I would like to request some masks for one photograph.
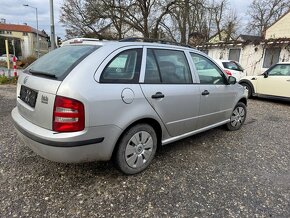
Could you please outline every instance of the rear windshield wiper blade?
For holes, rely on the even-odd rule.
[[[41,71],[37,71],[30,69],[29,68],[29,72],[33,75],[45,76],[57,79],[56,75]]]

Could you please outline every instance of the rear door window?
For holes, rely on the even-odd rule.
[[[131,49],[122,52],[115,56],[104,69],[100,78],[100,82],[105,83],[138,83],[139,81],[139,77],[141,65],[142,55],[142,49]]]
[[[58,80],[63,80],[68,74],[77,64],[94,51],[101,46],[87,45],[78,45],[76,46],[64,46],[54,50],[43,56],[37,60],[25,70],[33,74],[40,76],[44,76],[54,78]]]
[[[185,55],[183,51],[170,50],[160,49],[148,49],[147,52],[146,66],[145,75],[145,83],[153,83],[176,84],[188,84],[192,83],[191,72]]]

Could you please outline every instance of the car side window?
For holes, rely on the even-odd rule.
[[[226,77],[214,63],[205,57],[201,55],[193,53],[190,53],[193,61],[195,65],[200,81],[201,84],[207,84],[222,85],[226,84]]]
[[[145,83],[153,83],[176,84],[188,84],[192,83],[192,79],[191,74],[187,60],[184,52],[180,51],[173,50],[157,49],[148,49],[147,54],[145,74]]]
[[[268,75],[271,76],[290,76],[290,65],[289,65],[279,64],[281,65],[277,65],[268,71]]]
[[[122,52],[116,55],[109,63],[105,68],[102,73],[100,78],[100,82],[105,83],[137,83],[139,82],[139,78],[141,65],[142,53],[142,49],[131,49]]]

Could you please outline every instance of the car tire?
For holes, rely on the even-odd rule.
[[[122,172],[128,175],[136,174],[141,172],[147,168],[152,161],[155,155],[157,148],[157,136],[155,131],[150,125],[146,124],[137,124],[129,129],[124,133],[119,141],[117,149],[114,157],[114,161],[118,169]]]
[[[230,122],[226,124],[226,128],[231,131],[239,130],[241,128],[245,121],[247,113],[247,109],[244,103],[240,102],[235,106],[235,107],[232,113],[230,118]]]
[[[241,83],[241,85],[245,87],[248,91],[248,98],[251,98],[253,93],[253,90],[250,84],[246,83]]]

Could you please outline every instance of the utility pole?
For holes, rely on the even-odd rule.
[[[56,48],[55,39],[55,34],[54,21],[54,17],[53,4],[53,0],[50,0],[50,20],[51,34],[50,38],[52,39],[50,39],[51,43],[51,50],[54,50]]]
[[[36,30],[37,40],[36,38],[37,42],[36,40],[37,54],[37,58],[39,58],[39,54],[40,50],[39,45],[39,38],[38,23],[38,9],[35,7],[31,6],[27,4],[23,4],[23,6],[32,8],[36,10]]]

